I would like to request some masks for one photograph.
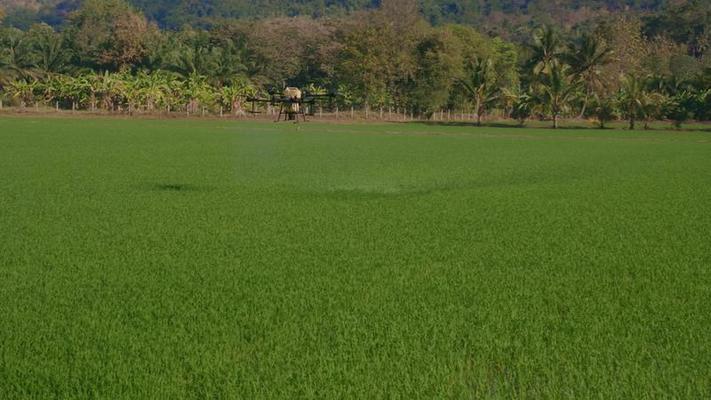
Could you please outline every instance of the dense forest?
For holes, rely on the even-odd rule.
[[[678,124],[690,119],[711,120],[711,10],[705,0],[673,1],[651,0],[515,0],[425,1],[403,0],[377,1],[246,1],[133,0],[38,1],[0,0],[0,101],[24,107],[34,105],[128,112],[166,110],[222,110],[242,114],[245,97],[291,85],[338,94],[339,106],[396,108],[427,117],[441,110],[469,110],[479,118],[489,115],[519,119],[547,118],[555,125],[560,117],[594,118],[601,123],[624,117],[633,127],[637,122],[668,118]]]
[[[490,21],[495,23],[488,26],[492,28],[504,19],[513,24],[519,24],[534,20],[540,23],[553,23],[571,24],[593,17],[620,11],[660,11],[665,5],[674,3],[674,0],[457,0],[419,0],[417,3],[423,17],[432,24],[455,23],[483,25]],[[378,8],[382,2],[378,0],[303,0],[299,1],[279,0],[199,0],[130,0],[129,3],[138,9],[150,20],[162,27],[179,28],[184,24],[205,25],[222,18],[258,18],[284,16],[335,17],[343,16],[351,12]],[[8,10],[8,22],[21,28],[37,22],[43,22],[53,25],[60,25],[68,14],[81,6],[81,0],[0,0],[0,6]]]

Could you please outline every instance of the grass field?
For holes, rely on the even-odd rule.
[[[711,133],[449,127],[418,124],[302,124],[96,119],[0,118],[0,399],[240,398],[245,399],[344,398],[699,399],[711,397]]]

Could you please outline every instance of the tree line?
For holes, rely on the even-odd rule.
[[[545,25],[533,27],[525,40],[515,41],[479,32],[475,27],[460,24],[430,25],[414,0],[383,1],[379,7],[332,18],[278,17],[249,21],[225,19],[203,29],[185,26],[177,30],[160,29],[124,0],[88,0],[57,29],[45,24],[35,24],[27,29],[6,28],[0,29],[0,98],[6,104],[126,112],[180,111],[243,114],[247,97],[277,91],[287,85],[309,87],[311,91],[336,92],[338,107],[393,108],[428,117],[443,110],[470,110],[480,122],[487,117],[514,118],[522,123],[531,118],[550,120],[556,128],[560,118],[592,118],[602,127],[610,120],[626,119],[631,127],[666,118],[678,126],[688,120],[711,120],[711,64],[703,35],[674,36],[658,30],[663,21],[622,14],[607,16],[570,29]]]

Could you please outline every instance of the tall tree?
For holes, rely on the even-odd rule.
[[[147,44],[155,33],[155,28],[150,25],[144,17],[123,0],[86,0],[80,9],[71,15],[68,31],[69,39],[75,48],[79,63],[89,67],[105,69],[119,70],[132,67],[143,60],[147,53]]]
[[[563,46],[558,31],[550,25],[546,25],[535,32],[533,36],[533,41],[529,48],[531,55],[527,64],[527,69],[532,72],[534,77],[547,73],[560,62],[560,57],[563,51]]]
[[[481,121],[482,117],[491,103],[496,99],[500,89],[496,85],[496,75],[491,58],[475,60],[467,72],[467,76],[459,81],[466,91],[473,99],[477,120],[477,125],[481,125]]]
[[[415,50],[415,58],[417,69],[414,77],[409,83],[409,103],[422,113],[429,117],[434,112],[441,109],[447,102],[452,87],[456,81],[456,77],[461,76],[460,67],[462,63],[459,51],[449,32],[438,30],[426,36],[420,41]]]
[[[300,86],[315,81],[326,81],[333,73],[333,64],[342,43],[335,40],[336,28],[327,21],[303,17],[294,18],[278,18],[259,21],[247,25],[248,30],[245,34],[247,41],[243,55],[243,63],[248,58],[254,60],[255,74],[260,76],[260,80],[266,81],[270,84],[278,86],[285,84]]]
[[[605,80],[602,76],[600,68],[610,61],[611,51],[600,39],[593,35],[586,33],[570,43],[567,52],[563,54],[563,59],[571,67],[571,71],[575,78],[584,88],[584,93],[583,102],[579,116],[582,117],[585,113],[589,98],[598,90],[603,87]]]
[[[644,88],[644,84],[641,78],[634,75],[627,75],[622,78],[622,87],[619,94],[619,107],[622,112],[624,117],[629,121],[629,129],[635,129],[635,125],[637,120],[644,117],[645,104],[647,94]]]
[[[0,84],[9,82],[16,79],[30,77],[33,72],[33,66],[31,48],[27,40],[26,34],[18,29],[12,28],[0,29]]]
[[[541,75],[539,83],[537,86],[539,103],[546,112],[551,116],[553,123],[553,128],[558,128],[558,123],[561,113],[565,111],[569,108],[571,101],[575,98],[578,88],[576,82],[570,73],[568,66],[558,62],[554,62],[547,68],[547,72]]]
[[[33,63],[39,75],[45,77],[52,74],[67,72],[71,69],[69,64],[70,60],[70,50],[64,44],[64,39],[62,34],[55,32],[53,28],[45,24],[35,24],[27,33],[28,39],[33,52]]]

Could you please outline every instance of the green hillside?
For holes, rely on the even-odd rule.
[[[532,18],[556,21],[560,23],[575,22],[597,14],[625,10],[652,11],[661,9],[667,1],[663,0],[458,0],[418,0],[419,7],[426,19],[435,24],[451,22],[464,23],[483,23],[494,17],[494,23],[500,18],[518,20]],[[161,26],[178,27],[186,23],[195,24],[221,18],[250,18],[304,15],[316,17],[327,16],[338,16],[350,12],[378,7],[383,2],[376,0],[307,0],[299,1],[275,0],[227,0],[223,1],[207,0],[130,0],[132,4]],[[69,11],[78,8],[82,0],[0,0],[0,6],[6,10],[8,20],[20,25],[39,20],[54,24],[61,24]],[[394,0],[393,3],[406,2],[402,0]]]

